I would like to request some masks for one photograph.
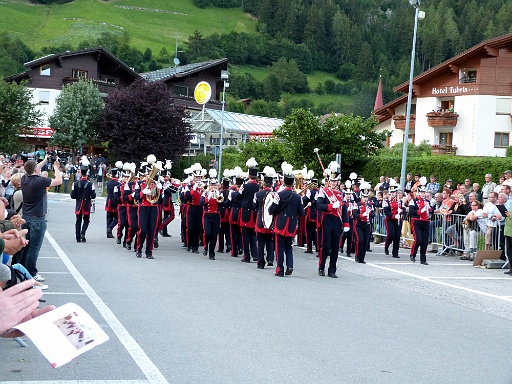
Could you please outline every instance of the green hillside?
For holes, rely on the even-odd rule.
[[[243,13],[241,9],[221,9],[212,7],[200,10],[192,4],[192,0],[77,0],[68,4],[48,6],[31,4],[28,0],[1,0],[0,5],[0,20],[1,30],[15,34],[31,48],[37,50],[45,46],[57,46],[67,43],[76,46],[80,41],[98,38],[103,31],[117,32],[128,31],[133,46],[143,51],[148,47],[157,52],[164,46],[170,52],[174,51],[176,37],[182,43],[198,28],[204,35],[233,31],[242,32],[253,32],[256,28],[256,21],[248,14]]]

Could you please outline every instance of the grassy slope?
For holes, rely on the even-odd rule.
[[[203,10],[194,6],[191,0],[76,0],[71,3],[49,7],[31,4],[26,0],[1,0],[0,5],[0,28],[16,35],[32,49],[37,50],[44,46],[57,45],[68,43],[75,46],[81,41],[88,38],[92,39],[97,37],[104,31],[120,32],[124,30],[128,30],[132,45],[143,51],[149,46],[155,55],[165,46],[170,53],[174,52],[176,36],[179,42],[185,41],[197,29],[205,36],[214,33],[224,33],[234,30],[240,32],[255,32],[257,22],[239,9],[219,9],[211,7]],[[345,103],[350,103],[350,97],[333,95],[297,94],[289,97],[296,98],[310,97],[315,103],[326,102],[336,99],[343,99]],[[314,90],[317,83],[328,79],[337,80],[332,74],[316,71],[308,75],[309,87]],[[259,81],[267,75],[267,68],[250,66],[235,66],[233,70],[247,71],[252,73]],[[158,12],[119,8],[120,6],[137,7],[169,12]]]

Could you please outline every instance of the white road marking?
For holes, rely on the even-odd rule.
[[[149,384],[168,384],[168,382],[156,366],[149,358],[106,304],[102,300],[77,269],[47,230],[45,236],[61,258],[64,263],[79,285],[95,306],[121,342],[148,380]]]
[[[448,279],[469,280],[510,280],[510,277],[474,277],[464,276],[466,277],[456,276],[451,277],[449,276],[438,276],[440,277],[434,276],[429,276],[426,278],[433,279]]]
[[[3,384],[146,384],[150,383],[146,380],[57,380],[55,381],[6,381],[0,382]]]
[[[407,262],[376,262],[372,264],[379,265],[409,265],[414,266],[418,264],[409,261]],[[469,267],[467,266],[472,266],[472,264],[456,263],[445,263],[429,262],[430,265],[439,266],[464,266]],[[348,258],[348,260],[353,260],[352,258]]]
[[[50,292],[46,290],[44,291],[44,295],[87,295],[83,292]]]
[[[391,272],[396,273],[426,281],[436,284],[445,286],[472,293],[505,301],[512,302],[512,298],[496,295],[457,285],[436,280],[432,278],[418,275],[408,272],[401,271],[375,264],[367,262],[366,265],[372,267],[384,270]],[[342,256],[341,258],[348,260],[354,260],[347,257]]]

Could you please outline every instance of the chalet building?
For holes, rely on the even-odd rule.
[[[220,72],[227,70],[228,58],[167,68],[139,74],[102,47],[98,47],[72,51],[68,51],[50,55],[25,63],[26,71],[3,79],[8,82],[20,82],[26,79],[28,88],[32,89],[32,100],[45,115],[41,127],[33,128],[31,133],[20,137],[31,149],[45,148],[54,131],[49,125],[48,120],[56,106],[56,100],[64,85],[76,82],[80,79],[91,79],[105,98],[115,89],[127,87],[138,79],[145,79],[152,82],[161,81],[166,84],[176,105],[184,106],[190,113],[193,136],[190,147],[193,154],[198,152],[215,153],[220,143],[220,130],[223,128],[224,146],[236,145],[255,137],[267,137],[271,135],[274,128],[282,124],[282,120],[225,112],[221,113],[222,106],[221,97],[224,84]],[[203,106],[195,102],[194,93],[196,85],[203,81],[208,82],[212,90],[211,99]],[[88,153],[101,148],[89,147]]]
[[[412,93],[411,119],[409,129],[409,141],[418,144],[425,140],[431,144],[434,154],[446,153],[467,156],[504,156],[506,149],[510,145],[512,102],[512,33],[485,41],[420,74],[413,79]],[[386,145],[391,146],[404,140],[405,120],[409,82],[395,86],[395,92],[404,92],[402,96],[374,111],[379,121],[376,130],[380,132],[384,130],[390,130],[393,134]]]
[[[32,95],[32,101],[38,105],[38,109],[44,113],[43,125],[32,130],[32,134],[24,135],[23,140],[29,145],[37,147],[45,147],[47,141],[54,132],[49,126],[48,121],[56,106],[56,99],[64,85],[76,82],[80,79],[91,79],[97,86],[102,95],[106,96],[115,89],[129,86],[134,80],[141,79],[140,75],[102,47],[97,47],[73,51],[68,51],[50,55],[25,63],[26,71],[3,79],[8,82],[14,81],[18,83],[24,80],[28,80],[27,87],[33,90]]]

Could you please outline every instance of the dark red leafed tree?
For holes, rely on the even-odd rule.
[[[169,159],[175,162],[188,148],[190,137],[190,125],[187,121],[189,115],[182,106],[175,106],[167,86],[161,82],[148,82],[144,80],[138,80],[129,87],[117,90],[106,98],[104,108],[97,125],[97,134],[100,141],[108,143],[108,150],[112,158],[123,161],[138,162],[145,160],[148,154],[154,154],[159,161]]]

